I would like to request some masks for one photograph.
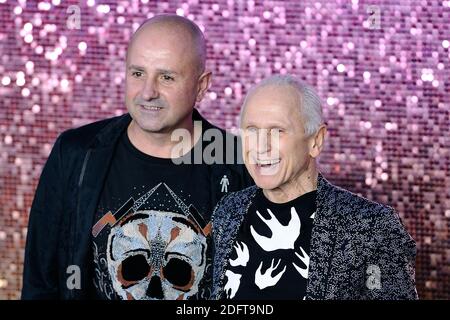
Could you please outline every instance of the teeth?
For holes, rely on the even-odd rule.
[[[261,166],[266,165],[273,165],[278,163],[281,161],[278,159],[276,160],[257,160],[257,164]]]
[[[149,106],[144,106],[143,105],[144,109],[149,110],[159,110],[163,108],[159,107]]]

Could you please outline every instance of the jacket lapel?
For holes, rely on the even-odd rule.
[[[84,159],[84,167],[80,174],[78,188],[77,210],[73,223],[74,227],[73,250],[73,254],[72,263],[79,266],[82,271],[81,276],[81,294],[87,294],[91,283],[90,264],[93,260],[89,258],[92,243],[91,230],[94,222],[94,218],[99,199],[111,162],[119,137],[126,128],[131,120],[130,116],[126,114],[107,126],[99,132],[90,146]]]
[[[306,295],[307,299],[321,300],[326,298],[328,281],[330,271],[331,261],[333,257],[337,232],[337,222],[338,216],[335,204],[334,186],[327,181],[320,173],[319,173],[317,195],[317,208],[312,231],[308,282]]]
[[[218,243],[219,248],[216,248],[216,252],[221,254],[217,254],[217,264],[213,267],[217,268],[218,282],[217,288],[221,288],[221,292],[216,292],[212,293],[218,298],[224,293],[223,289],[224,273],[226,267],[235,241],[237,237],[237,234],[250,206],[252,203],[257,191],[259,188],[256,186],[252,186],[246,190],[247,193],[246,200],[240,202],[237,210],[231,210],[224,214],[231,214],[222,220],[222,237]]]

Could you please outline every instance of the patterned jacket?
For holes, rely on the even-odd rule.
[[[404,227],[398,214],[390,207],[373,202],[333,185],[319,173],[317,193],[317,209],[313,224],[308,281],[305,299],[418,299],[415,285],[415,266],[416,244]],[[254,186],[229,194],[218,203],[212,217],[214,248],[215,253],[213,267],[213,299],[222,299],[226,297],[224,289],[225,272],[239,228],[258,188]]]

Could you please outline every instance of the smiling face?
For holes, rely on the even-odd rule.
[[[126,85],[125,94],[127,108],[138,130],[151,133],[169,133],[177,128],[189,128],[192,124],[192,112],[196,102],[201,100],[209,83],[209,73],[202,73],[200,52],[198,48],[198,40],[180,23],[162,21],[150,23],[140,28],[134,36],[129,48],[127,56]]]
[[[299,108],[299,94],[293,87],[285,85],[269,85],[257,89],[248,99],[241,120],[241,127],[243,135],[243,156],[246,167],[256,184],[261,188],[267,190],[272,190],[280,188],[287,190],[295,188],[308,170],[313,160],[311,153],[314,143],[314,135],[306,137],[303,122]]]

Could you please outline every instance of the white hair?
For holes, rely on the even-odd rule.
[[[324,123],[323,118],[322,105],[321,100],[314,89],[291,75],[276,75],[264,79],[250,89],[244,100],[240,115],[240,123],[242,123],[242,118],[247,102],[255,92],[263,87],[270,86],[290,86],[297,90],[300,102],[298,107],[301,114],[306,135],[309,136],[314,134],[319,130],[320,126]]]

